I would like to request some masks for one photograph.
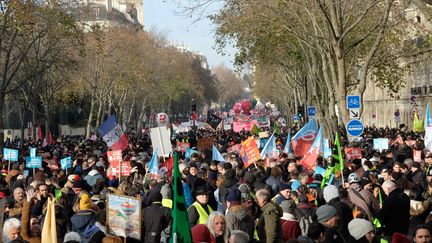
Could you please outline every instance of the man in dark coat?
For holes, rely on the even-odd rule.
[[[271,193],[265,189],[261,189],[256,192],[256,198],[257,202],[261,209],[262,214],[258,222],[257,229],[258,234],[260,241],[265,242],[281,242],[282,239],[280,219],[283,215],[283,211],[282,211],[281,207],[271,201]]]
[[[343,237],[345,239],[349,238],[350,235],[348,229],[348,224],[353,218],[352,211],[350,207],[345,203],[340,200],[340,197],[339,192],[337,187],[333,185],[329,185],[324,188],[323,193],[324,198],[327,204],[334,207],[338,212],[338,214],[340,218],[340,222],[339,231],[340,233]]]
[[[145,240],[142,242],[161,242],[161,235],[170,235],[170,232],[168,232],[171,221],[171,213],[169,208],[162,206],[162,196],[160,192],[155,192],[155,191],[150,194],[148,199],[151,204],[150,206],[144,208],[142,213],[143,223],[142,231],[144,236],[143,239]]]
[[[219,199],[223,206],[223,210],[224,212],[227,208],[226,201],[226,196],[232,191],[237,188],[237,185],[238,181],[235,177],[236,174],[234,169],[229,169],[225,172],[224,176],[224,180],[220,188],[219,189]]]
[[[385,236],[390,237],[396,232],[407,235],[410,221],[410,200],[408,196],[404,193],[402,189],[396,188],[396,184],[390,180],[388,180],[383,183],[382,187],[387,196],[383,203],[381,210],[379,214],[379,218],[383,227],[383,231]]]

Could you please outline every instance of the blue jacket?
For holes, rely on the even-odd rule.
[[[89,239],[91,238],[91,234],[95,232],[90,232],[97,221],[97,217],[95,212],[91,210],[79,210],[76,214],[72,216],[71,221],[72,227],[72,231],[76,232],[80,235],[82,240]]]

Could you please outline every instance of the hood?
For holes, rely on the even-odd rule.
[[[423,214],[427,208],[423,203],[422,201],[410,200],[410,215],[413,216],[417,216]]]
[[[234,217],[240,220],[248,216],[249,212],[248,209],[247,209],[241,205],[236,205],[229,209],[229,210]]]
[[[94,211],[90,210],[80,210],[71,218],[71,222],[74,226],[82,231],[90,224],[93,224],[96,220],[95,214]]]
[[[293,214],[287,213],[284,212],[282,217],[281,218],[281,219],[289,221],[297,221],[295,216]]]
[[[87,174],[90,176],[95,176],[96,175],[100,173],[96,170],[92,170]]]

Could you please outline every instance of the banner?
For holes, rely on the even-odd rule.
[[[110,176],[118,176],[119,172],[120,174],[120,176],[130,176],[130,172],[131,168],[130,165],[130,161],[114,161],[110,163],[109,170],[111,171],[106,173],[108,174],[109,172]]]
[[[376,150],[382,151],[383,150],[387,150],[389,147],[389,142],[388,138],[375,138],[377,139],[373,139],[373,149]]]
[[[240,132],[244,130],[246,131],[250,131],[254,124],[257,125],[257,121],[255,120],[253,120],[249,122],[233,122],[233,128],[234,132]]]
[[[198,139],[197,143],[197,147],[200,152],[203,152],[205,150],[211,150],[215,139],[214,137],[208,137],[206,138],[202,138]]]
[[[62,171],[63,170],[65,170],[71,167],[72,167],[72,161],[71,157],[67,157],[65,158],[64,158],[60,160],[61,164]]]
[[[261,159],[261,155],[259,150],[253,137],[249,137],[248,139],[242,142],[242,148],[244,152],[246,160],[247,161],[244,161],[246,167],[260,159]]]
[[[344,149],[345,155],[347,160],[359,159],[363,159],[362,158],[361,148],[359,147],[356,147],[352,148],[346,148]]]
[[[216,129],[218,127],[222,120],[223,119],[213,114],[208,111],[207,118],[207,123],[214,129]]]
[[[271,125],[270,122],[270,118],[267,116],[263,117],[260,117],[256,119],[258,125],[257,126],[261,128],[267,127],[268,129]]]
[[[26,167],[29,168],[42,168],[42,157],[26,157]]]
[[[169,157],[170,154],[172,154],[172,147],[170,137],[170,130],[165,127],[158,127],[154,128],[151,128],[150,134],[153,147],[154,150],[157,149],[159,158],[160,157]]]
[[[109,163],[122,161],[122,152],[121,150],[118,150],[114,151],[108,151],[107,153],[108,161]]]
[[[3,159],[5,160],[14,161],[18,161],[18,150],[15,149],[3,148]]]
[[[181,152],[186,152],[187,148],[190,148],[190,143],[178,142],[176,144],[176,151]]]
[[[122,196],[111,194],[107,194],[106,217],[106,223],[110,233],[118,236],[125,237],[129,237],[140,240],[141,238],[141,200],[137,198],[133,197]]]

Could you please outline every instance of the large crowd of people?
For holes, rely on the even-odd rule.
[[[424,149],[422,134],[414,133],[403,127],[397,129],[368,127],[365,131],[361,140],[349,140],[343,131],[339,131],[342,148],[361,147],[361,158],[345,159],[343,169],[333,173],[331,181],[322,182],[323,174],[315,173],[317,166],[325,169],[335,164],[332,158],[324,159],[321,153],[312,169],[303,168],[294,154],[281,152],[278,158],[259,160],[247,167],[238,152],[228,150],[253,135],[245,131],[238,133],[232,131],[200,130],[172,135],[173,148],[177,141],[187,141],[191,148],[197,148],[198,139],[205,137],[215,137],[214,144],[222,154],[224,161],[212,161],[211,150],[199,151],[187,157],[184,152],[178,152],[183,191],[185,198],[192,242],[208,243],[281,242],[431,242],[432,162],[432,153]],[[48,199],[55,199],[56,232],[58,242],[123,242],[122,238],[111,234],[106,224],[106,197],[108,193],[140,198],[142,203],[141,239],[126,238],[126,242],[169,242],[172,235],[172,217],[173,185],[172,178],[161,172],[155,177],[148,174],[149,164],[153,151],[150,135],[146,133],[138,134],[129,133],[129,147],[123,151],[123,160],[131,162],[130,176],[121,178],[115,175],[107,176],[109,164],[107,156],[108,147],[102,139],[86,139],[80,136],[59,137],[54,143],[44,146],[41,141],[15,139],[4,142],[4,147],[19,149],[20,159],[16,162],[3,160],[0,181],[0,198],[5,199],[2,242],[43,242],[41,235],[46,215]],[[38,169],[28,169],[25,165],[25,157],[30,155],[30,148],[37,148],[37,154],[43,158],[43,167]],[[382,151],[373,150],[373,138],[389,138],[389,149]],[[283,129],[277,136],[277,145],[283,150],[289,132],[294,134],[295,130]],[[61,170],[59,161],[66,157],[72,157],[72,168]],[[413,156],[419,150],[421,155]]]

